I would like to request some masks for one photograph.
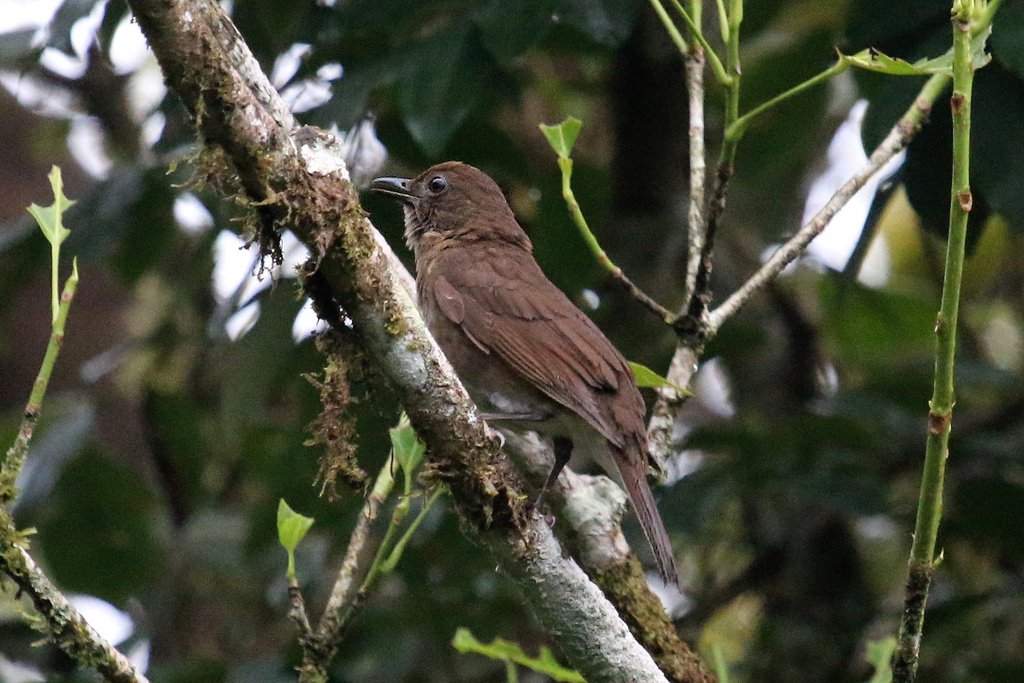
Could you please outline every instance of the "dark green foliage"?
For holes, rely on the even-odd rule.
[[[119,604],[146,589],[167,562],[166,549],[159,541],[161,530],[156,502],[146,491],[137,472],[111,462],[93,449],[88,449],[65,467],[47,503],[47,509],[39,523],[42,556],[53,572],[54,579],[66,590],[93,594]]]
[[[1024,1],[1009,0],[1001,10],[988,47],[993,61],[976,73],[971,152],[972,190],[974,201],[968,232],[968,251],[973,249],[990,214],[1001,215],[1017,233],[1024,233],[1024,216],[1019,199],[1024,189],[1024,172],[1012,156],[1024,142],[1024,124],[1019,113],[1024,102],[1024,73],[1022,66],[1021,29],[1024,25]],[[850,49],[872,47],[908,60],[937,56],[948,50],[948,9],[943,2],[917,0],[890,7],[890,2],[853,2],[846,40]],[[948,96],[937,101],[928,125],[909,147],[905,181],[908,197],[928,230],[943,237],[948,229],[949,179],[952,167],[950,146],[951,120]],[[891,127],[892,121],[910,105],[921,78],[885,78],[858,74],[870,103],[864,126],[864,142],[870,148],[877,144]],[[886,13],[886,22],[877,21],[878,12]]]
[[[295,344],[290,327],[300,304],[290,272],[256,297],[262,315],[248,335],[231,342],[222,324],[234,309],[211,300],[212,246],[217,230],[242,232],[244,209],[219,197],[202,174],[189,186],[196,135],[173,93],[160,104],[168,123],[150,156],[118,160],[105,181],[89,180],[70,161],[51,158],[64,148],[65,123],[40,122],[8,97],[0,98],[0,112],[16,135],[0,136],[0,165],[11,202],[0,217],[0,447],[5,450],[28,393],[49,327],[45,240],[21,221],[22,206],[46,197],[45,168],[60,161],[74,206],[65,253],[79,255],[82,279],[50,400],[28,460],[38,465],[16,510],[19,525],[39,527],[32,548],[64,589],[94,593],[132,611],[153,646],[152,681],[292,681],[300,656],[291,622],[274,516],[280,499],[317,521],[296,551],[297,573],[311,616],[318,617],[363,500],[344,486],[335,502],[318,495],[318,450],[302,445],[319,407],[317,389],[301,376],[324,366],[311,341]],[[693,401],[686,407],[687,448],[702,450],[697,470],[656,493],[688,580],[692,610],[679,618],[687,639],[724,638],[732,671],[751,681],[867,681],[866,641],[895,632],[923,455],[938,295],[934,270],[949,202],[949,103],[940,98],[903,171],[907,193],[928,234],[890,218],[882,230],[892,249],[894,277],[886,287],[870,290],[837,274],[803,267],[760,296],[707,347],[729,385],[734,415],[722,418]],[[238,0],[233,17],[265,70],[296,41],[313,45],[295,79],[306,78],[327,62],[344,65],[330,101],[298,118],[307,123],[347,127],[371,111],[390,154],[387,174],[405,175],[450,157],[483,167],[505,190],[550,278],[579,303],[588,288],[601,300],[591,314],[627,357],[663,373],[672,354],[674,336],[606,279],[572,226],[560,193],[558,167],[536,124],[576,116],[585,124],[574,148],[574,191],[592,228],[612,258],[670,308],[678,304],[685,254],[686,112],[681,63],[646,2],[622,0],[343,0],[331,9],[312,2]],[[1021,646],[1024,387],[1022,271],[1024,220],[1024,1],[1005,0],[990,42],[994,62],[977,73],[973,150],[975,255],[968,261],[945,518],[939,537],[945,556],[928,611],[922,681],[1020,681],[1024,664]],[[484,643],[500,636],[533,653],[551,642],[524,612],[514,586],[464,536],[442,497],[347,633],[332,674],[334,681],[493,681],[504,677],[500,663],[457,653],[449,644],[457,628],[466,626]],[[748,2],[744,24],[743,111],[831,65],[835,43],[848,53],[872,46],[906,59],[942,54],[950,44],[947,1]],[[824,87],[796,98],[753,123],[742,142],[718,244],[712,287],[718,301],[755,269],[761,252],[797,228],[805,197],[837,121]],[[352,357],[351,393],[359,463],[372,477],[384,463],[399,407],[369,366]],[[909,104],[922,79],[856,73],[857,94],[871,101],[862,135],[875,145]],[[1,621],[0,654],[65,672],[20,621]],[[189,187],[215,218],[212,232],[186,233],[174,224],[173,202]],[[37,76],[36,49],[25,32],[0,38],[1,66]],[[406,261],[400,214],[390,202],[366,196],[371,219]],[[721,133],[722,92],[707,76],[708,169],[714,165]],[[69,51],[69,29],[94,3],[68,0],[57,13],[49,44]],[[99,44],[106,51],[125,4],[112,0],[105,10]],[[32,160],[44,165],[33,190],[16,183]],[[1003,217],[1010,230],[981,235],[985,216]],[[714,3],[705,3],[705,25],[716,34]]]

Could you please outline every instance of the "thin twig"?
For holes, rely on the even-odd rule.
[[[580,233],[598,262],[631,296],[666,323],[671,325],[675,318],[673,314],[643,291],[614,263],[603,249],[590,229],[572,189],[571,180],[572,158],[560,157],[558,162],[562,175],[562,195],[569,209],[571,217]]]
[[[651,5],[668,34],[680,53],[685,54],[688,50],[688,46],[685,40],[681,35],[679,31],[672,21],[660,0],[650,0]]]
[[[300,682],[325,680],[328,667],[336,654],[343,636],[366,592],[366,577],[382,546],[383,536],[372,533],[372,528],[379,515],[380,509],[389,496],[395,484],[393,473],[396,466],[393,453],[381,469],[370,492],[366,498],[353,531],[327,603],[314,632],[307,623],[304,630],[300,624],[300,642],[303,648],[303,662],[300,668]]]
[[[117,683],[146,683],[146,679],[127,658],[89,625],[79,612],[53,584],[25,549],[25,538],[16,528],[14,521],[6,507],[0,505],[0,562],[3,570],[31,600],[36,609],[44,619],[45,627],[52,641],[78,665],[94,667],[107,680]]]
[[[707,316],[707,338],[713,337],[725,321],[737,313],[753,295],[775,277],[791,262],[803,253],[807,246],[828,224],[835,215],[871,177],[909,144],[929,112],[935,100],[945,88],[950,80],[948,76],[936,74],[927,81],[911,106],[872,153],[865,165],[846,181],[814,217],[772,254],[756,273]]]
[[[675,328],[681,339],[688,346],[700,348],[708,336],[707,313],[711,298],[710,283],[713,260],[715,237],[725,208],[728,189],[734,170],[735,159],[739,138],[725,136],[720,151],[711,198],[708,206],[707,223],[701,249],[692,293],[684,304],[686,313],[677,320]],[[739,105],[741,77],[739,42],[743,13],[743,0],[731,0],[729,11],[724,23],[728,30],[726,44],[726,70],[730,79],[726,85],[725,122],[726,130],[739,119]]]
[[[687,13],[678,0],[670,0],[687,25],[696,43],[706,52],[708,60],[719,83],[725,86],[730,86],[733,82],[735,77],[733,72],[723,65],[717,54],[704,37],[699,25],[700,17],[692,17]]]
[[[688,232],[689,240],[685,287],[684,301],[690,301],[696,288],[696,281],[705,237],[704,214],[706,168],[705,153],[704,92],[703,71],[705,63],[703,49],[695,45],[688,53],[685,60],[685,70],[688,95],[688,109],[689,123],[688,136],[689,158],[689,185]]]
[[[19,587],[15,599],[24,594],[30,598],[41,618],[33,621],[66,654],[79,666],[95,668],[109,680],[122,681],[145,681],[128,660],[90,626],[77,610],[38,567],[27,550],[29,532],[20,532],[7,506],[17,495],[17,479],[25,461],[37,421],[42,409],[48,385],[63,343],[67,318],[79,280],[77,260],[73,260],[72,271],[58,297],[57,291],[61,244],[70,232],[63,225],[63,212],[73,203],[63,193],[60,169],[55,166],[49,176],[55,203],[45,208],[34,204],[28,208],[50,243],[52,292],[51,301],[51,333],[45,354],[25,408],[19,431],[0,468],[0,571],[11,579]],[[0,582],[0,589],[6,590],[7,586]]]
[[[311,633],[311,629],[301,589],[297,581],[290,583],[287,590],[291,607],[287,615],[295,622],[300,634],[300,643],[302,643],[305,650],[305,642],[309,637]]]
[[[703,74],[704,52],[700,44],[694,44],[684,56],[686,84],[688,95],[689,204],[687,214],[688,235],[687,262],[684,290],[683,306],[676,318],[685,315],[688,305],[696,290],[698,273],[705,240],[705,198],[706,176],[705,124],[704,115],[705,93]],[[699,357],[695,347],[680,340],[666,374],[671,386],[659,388],[648,426],[649,454],[663,469],[671,451],[674,425],[685,398],[675,387],[688,387]],[[699,29],[702,10],[702,0],[691,0],[691,13]]]
[[[726,140],[739,140],[745,132],[750,123],[759,116],[783,102],[827,81],[850,68],[848,62],[840,60],[825,70],[770,99],[758,105],[738,118],[726,128],[725,135]]]
[[[0,506],[9,503],[16,495],[16,479],[22,468],[42,405],[51,375],[63,343],[65,326],[70,306],[78,284],[77,268],[66,281],[59,299],[59,305],[52,326],[51,334],[44,357],[25,408],[17,437],[7,453],[0,471]]]
[[[146,680],[124,656],[88,624],[78,611],[52,583],[37,565],[27,551],[27,536],[17,529],[15,522],[6,506],[16,495],[16,480],[24,462],[43,403],[50,378],[63,343],[66,321],[78,282],[77,265],[63,287],[45,355],[25,409],[17,437],[7,453],[0,472],[0,570],[14,581],[22,592],[30,598],[43,619],[43,623],[53,642],[79,665],[94,667],[109,680],[138,682]]]

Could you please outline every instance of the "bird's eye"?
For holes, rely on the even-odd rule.
[[[448,186],[447,180],[442,176],[435,176],[428,181],[427,187],[430,192],[434,194],[439,194],[446,190]]]

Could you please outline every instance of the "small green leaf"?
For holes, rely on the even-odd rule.
[[[462,653],[473,653],[480,654],[495,660],[514,663],[546,675],[555,681],[573,683],[585,683],[585,679],[575,671],[561,666],[547,647],[541,647],[538,657],[532,658],[525,654],[517,644],[497,637],[489,644],[483,644],[474,637],[467,628],[458,628],[451,643],[455,649]]]
[[[876,669],[868,683],[891,683],[892,677],[891,660],[897,646],[897,639],[892,636],[876,641],[870,641],[867,645],[866,660]]]
[[[679,394],[688,397],[692,395],[687,389],[677,386],[665,378],[644,365],[630,361],[628,363],[635,377],[638,387],[645,388],[671,388]]]
[[[555,125],[540,124],[539,127],[553,149],[560,159],[566,159],[570,157],[573,146],[582,126],[582,121],[570,116],[559,124]]]
[[[295,512],[284,500],[280,499],[277,516],[277,526],[280,544],[285,548],[288,555],[288,566],[287,573],[289,581],[293,583],[296,581],[294,557],[294,551],[314,522],[313,518],[307,517]]]
[[[53,166],[48,176],[55,201],[50,206],[42,207],[33,203],[27,209],[36,221],[44,235],[51,245],[51,308],[52,320],[56,321],[59,307],[58,290],[60,245],[70,235],[70,231],[64,228],[62,220],[63,213],[75,203],[63,194],[61,171],[59,167]]]
[[[868,48],[853,55],[846,55],[840,52],[839,60],[851,66],[890,75],[923,76],[939,73],[952,75],[952,49],[938,57],[919,60],[913,63],[886,55],[872,48]],[[991,27],[972,38],[971,50],[973,68],[978,69],[984,66],[992,59],[985,51],[986,42],[991,32]]]
[[[56,247],[60,245],[71,232],[63,227],[62,214],[76,202],[67,198],[63,193],[61,171],[59,167],[53,166],[48,176],[55,200],[53,204],[43,207],[33,203],[28,208],[28,212],[34,217],[47,240]]]
[[[891,57],[871,47],[851,55],[839,54],[839,60],[851,66],[867,70],[890,75],[899,75],[914,76],[929,75],[935,72],[925,70],[904,60]],[[944,70],[948,72],[948,66]]]
[[[422,460],[425,449],[424,443],[420,442],[406,415],[403,413],[397,426],[389,430],[391,441],[395,456],[405,475],[407,492],[415,472]]]

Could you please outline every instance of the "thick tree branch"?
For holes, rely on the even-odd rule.
[[[226,15],[216,3],[179,0],[130,0],[130,5],[164,71],[168,83],[192,113],[207,145],[221,148],[232,163],[248,199],[257,203],[257,209],[300,237],[319,259],[319,269],[352,322],[365,349],[377,362],[430,451],[430,467],[449,487],[468,536],[489,549],[502,570],[521,587],[528,607],[581,674],[592,680],[665,680],[647,652],[631,637],[625,624],[576,564],[565,558],[545,522],[526,505],[518,477],[420,320],[417,310],[375,239],[374,229],[362,211],[343,164],[337,162],[337,140],[312,128],[298,128]]]
[[[579,474],[565,467],[555,485],[548,487],[544,499],[560,512],[557,521],[575,556],[622,616],[633,634],[652,656],[670,681],[710,683],[715,679],[700,659],[679,636],[676,627],[657,596],[651,589],[639,561],[630,551],[621,529],[621,520],[626,508],[626,494],[607,477]],[[506,447],[529,482],[538,490],[546,479],[554,459],[549,448],[534,435],[522,436],[507,432]]]

